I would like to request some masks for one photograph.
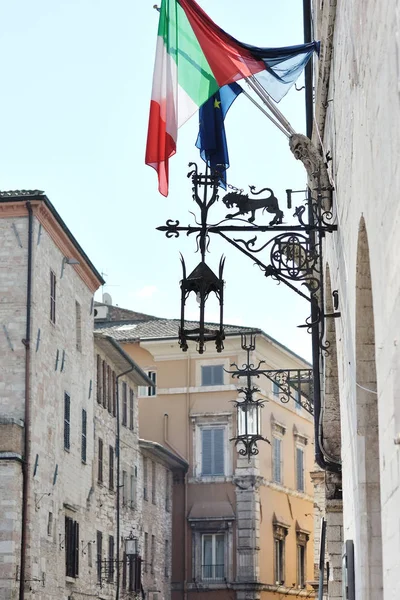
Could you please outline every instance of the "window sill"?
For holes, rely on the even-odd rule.
[[[76,584],[77,582],[78,576],[75,578],[70,576],[66,576],[65,579],[66,583],[69,584]]]
[[[228,476],[222,475],[224,476],[201,476],[189,477],[188,479],[188,483],[197,484],[212,483],[216,483],[231,482],[232,480],[232,476]]]

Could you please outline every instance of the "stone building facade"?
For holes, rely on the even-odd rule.
[[[334,290],[339,301],[340,318],[333,320],[328,335],[333,343],[331,356],[324,366],[324,409],[322,417],[324,455],[339,472],[316,475],[316,481],[324,490],[321,509],[327,520],[327,558],[330,563],[327,598],[393,599],[399,597],[400,586],[398,574],[400,549],[400,470],[399,445],[400,399],[398,390],[400,318],[400,264],[398,250],[400,217],[398,160],[400,144],[399,113],[399,43],[400,11],[398,2],[339,2],[331,1],[313,1],[314,38],[321,39],[321,56],[315,67],[315,110],[312,141],[326,162],[332,192],[332,209],[337,231],[326,236],[324,251],[326,296],[329,301]]]
[[[259,455],[249,460],[239,455],[232,440],[236,436],[237,424],[234,401],[238,399],[237,385],[223,369],[229,370],[232,363],[242,365],[246,360],[246,353],[241,346],[241,333],[248,329],[226,326],[225,350],[219,354],[210,347],[205,355],[199,356],[193,347],[183,354],[177,344],[178,321],[161,319],[126,318],[116,322],[106,310],[96,325],[97,331],[115,338],[156,384],[155,390],[139,388],[139,407],[141,435],[156,441],[189,463],[188,476],[174,479],[172,594],[174,600],[183,599],[204,600],[211,598],[243,600],[247,598],[267,600],[293,596],[313,598],[314,564],[313,537],[313,488],[309,474],[313,469],[313,418],[293,401],[283,404],[280,400],[279,392],[268,379],[257,381],[265,406],[262,410],[262,433],[272,443],[259,442]],[[257,331],[257,349],[251,355],[251,362],[266,361],[266,368],[308,368],[307,363],[261,331]]]
[[[147,442],[143,450],[156,466],[155,475],[161,501],[144,510],[142,456],[139,438],[138,386],[152,389],[153,382],[113,338],[93,333],[95,313],[93,295],[103,280],[45,195],[35,191],[1,193],[0,198],[0,313],[2,328],[0,338],[1,373],[0,387],[0,596],[2,600],[101,598],[105,600],[142,597],[150,586],[161,590],[160,600],[170,598],[169,578],[171,571],[171,491],[173,474],[184,472],[188,465],[164,448]],[[145,531],[157,537],[157,561],[155,582],[144,573]]]

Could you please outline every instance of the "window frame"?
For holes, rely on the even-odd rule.
[[[113,583],[114,581],[114,570],[115,572],[114,561],[115,547],[114,536],[110,535],[109,534],[108,541],[108,560],[107,579],[108,583]]]
[[[143,499],[148,502],[148,459],[147,457],[143,457]]]
[[[129,390],[129,429],[134,432],[134,392],[130,387]]]
[[[147,370],[146,374],[151,380],[154,384],[154,387],[150,386],[138,386],[138,396],[139,398],[150,397],[155,397],[157,394],[157,371],[153,369],[149,369],[151,370]]]
[[[126,382],[122,382],[122,413],[121,424],[126,427],[127,425],[127,387],[128,387]]]
[[[103,448],[104,446],[102,438],[99,437],[97,447],[98,445],[98,461],[97,459],[98,475],[97,480],[99,484],[103,484],[103,471],[104,463]]]
[[[102,579],[102,551],[103,539],[103,535],[101,531],[97,530],[96,535],[96,543],[97,565],[97,580],[101,585]]]
[[[114,491],[114,454],[115,456],[114,447],[110,445],[109,445],[109,489],[110,491]]]
[[[225,477],[226,475],[226,427],[217,425],[205,426],[201,428],[201,432],[200,439],[201,447],[200,451],[201,455],[201,477]],[[210,451],[211,459],[211,473],[204,473],[204,441],[205,432],[212,432],[210,441],[211,447]],[[216,459],[216,453],[215,444],[216,446],[215,433],[217,431],[222,431],[223,463],[223,467],[222,472],[217,472]]]
[[[295,447],[295,459],[296,469],[295,474],[296,472],[296,490],[302,493],[305,493],[305,452],[303,447],[297,444]],[[301,472],[299,478],[299,453],[302,457],[301,464]]]
[[[65,573],[66,577],[77,578],[79,574],[79,523],[67,515],[65,515]]]
[[[224,385],[224,366],[223,362],[218,364],[204,364],[200,366],[200,383],[201,387],[209,387],[220,386]],[[204,383],[204,375],[209,368],[210,372],[210,383]],[[220,374],[223,381],[215,381],[216,378],[214,372],[216,369],[220,370]]]
[[[202,413],[191,415],[192,426],[194,431],[193,440],[193,447],[194,465],[193,476],[188,479],[200,483],[224,481],[228,480],[232,477],[233,471],[233,467],[234,447],[226,441],[234,436],[233,429],[233,418],[234,416],[232,412],[227,413],[226,412],[216,413],[211,417]],[[224,475],[202,475],[202,452],[203,448],[202,439],[202,430],[208,428],[224,428]]]
[[[102,360],[101,355],[97,354],[97,391],[97,403],[101,405],[102,403]]]
[[[201,535],[201,580],[209,582],[220,582],[225,580],[227,566],[226,563],[226,545],[227,541],[225,532],[203,532]],[[211,537],[211,542],[212,564],[207,566],[205,563],[204,543],[206,537]],[[216,563],[217,545],[217,538],[222,538],[223,544],[223,549],[224,561],[222,565]],[[211,567],[211,576],[206,577],[204,573],[204,567]],[[217,576],[217,568],[221,566],[223,567],[223,574]]]
[[[272,481],[280,485],[283,485],[283,461],[282,457],[283,453],[282,450],[282,446],[283,438],[276,435],[272,435]],[[276,462],[276,457],[275,444],[279,449],[279,463]],[[279,478],[276,473],[279,468]]]

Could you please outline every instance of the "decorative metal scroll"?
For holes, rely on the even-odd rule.
[[[188,236],[195,234],[197,249],[201,255],[203,263],[205,254],[208,250],[212,234],[217,234],[253,261],[263,271],[264,275],[284,284],[313,305],[313,319],[308,318],[302,327],[306,327],[308,331],[312,331],[314,327],[318,327],[320,349],[327,353],[329,345],[325,343],[325,318],[339,316],[339,312],[327,316],[324,311],[324,296],[322,254],[322,238],[337,229],[331,209],[332,189],[324,183],[317,172],[313,174],[314,189],[309,192],[305,190],[286,190],[288,209],[292,209],[292,194],[302,193],[306,195],[305,200],[293,209],[294,225],[287,225],[283,223],[284,214],[280,206],[279,201],[272,189],[267,187],[257,191],[254,186],[249,186],[250,194],[244,194],[242,190],[234,188],[222,197],[222,203],[231,211],[220,222],[212,223],[209,219],[209,211],[219,200],[219,176],[217,172],[200,174],[195,163],[190,163],[191,170],[188,175],[192,180],[192,197],[200,210],[200,218],[195,220],[195,225],[182,226],[178,220],[167,220],[166,225],[156,228],[164,233],[168,238],[177,237],[183,232]],[[265,213],[274,215],[267,225],[255,224],[256,217]],[[259,236],[266,233],[271,235],[266,241],[259,241]],[[247,234],[246,238],[237,235],[238,233]]]

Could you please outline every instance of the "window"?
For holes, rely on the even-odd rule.
[[[77,302],[75,302],[75,308],[76,336],[76,349],[79,351],[83,350],[82,349],[82,333],[81,312],[81,305]]]
[[[112,413],[112,383],[111,370],[110,366],[107,366],[107,405],[108,411],[111,415]]]
[[[126,426],[127,424],[127,384],[123,381],[122,388],[122,425]]]
[[[132,389],[130,389],[129,392],[129,429],[132,430],[134,429],[134,393]]]
[[[155,553],[155,537],[153,534],[151,537],[151,573],[154,573]]]
[[[224,376],[223,365],[209,365],[201,367],[201,386],[209,386],[224,385]]]
[[[154,371],[148,371],[147,374],[151,381],[153,382],[154,386],[139,386],[138,391],[138,395],[142,397],[145,396],[155,396],[156,394],[156,372]]]
[[[55,324],[56,320],[56,276],[55,274],[51,269],[50,274],[50,318],[51,322]]]
[[[116,375],[114,371],[112,371],[112,413],[115,418],[116,415]]]
[[[112,490],[114,489],[114,448],[111,446],[109,446],[109,489]]]
[[[66,572],[66,576],[76,578],[79,572],[79,524],[71,518],[66,516],[65,519],[65,550]]]
[[[149,533],[145,532],[144,537],[144,560],[145,564],[144,566],[144,570],[147,574],[148,566],[148,534]]]
[[[70,397],[66,392],[64,395],[64,449],[69,451],[70,447]]]
[[[136,487],[137,469],[135,466],[134,469],[133,473],[131,473],[130,478],[130,504],[131,508],[134,508],[136,504]]]
[[[54,513],[50,512],[48,514],[47,534],[48,536],[52,536],[53,518],[53,514]]]
[[[304,451],[302,448],[296,447],[296,487],[298,491],[304,492]]]
[[[128,591],[133,591],[137,594],[141,594],[142,590],[141,583],[141,567],[142,561],[140,557],[136,554],[129,556],[129,564],[125,565],[125,573],[126,571],[126,565],[129,569],[129,576]],[[126,574],[125,576],[125,581],[126,579]],[[125,587],[126,585],[126,580],[125,582]]]
[[[86,463],[87,457],[87,413],[85,409],[82,409],[82,422],[81,426],[82,430],[81,437],[81,459],[83,463]]]
[[[274,396],[279,396],[279,395],[281,392],[281,390],[277,382],[273,381],[272,384],[272,392]]]
[[[97,401],[100,405],[102,402],[102,361],[100,355],[97,355]]]
[[[275,583],[278,585],[283,585],[285,581],[285,539],[288,533],[288,529],[289,525],[283,522],[278,521],[274,514],[273,528],[274,542],[274,569]]]
[[[306,549],[304,545],[297,545],[297,583],[299,588],[305,588],[305,551]]]
[[[282,483],[282,452],[281,454],[282,441],[281,439],[273,436],[272,439],[273,461],[273,481],[277,483]]]
[[[165,540],[164,555],[164,575],[166,578],[169,577],[169,541],[167,540]]]
[[[143,496],[144,500],[148,500],[148,463],[148,459],[144,457],[143,460]]]
[[[202,580],[223,580],[225,576],[225,534],[216,533],[210,534],[202,534]]]
[[[97,532],[96,540],[97,542],[97,578],[99,583],[101,583],[102,577],[102,541],[103,535],[102,537],[102,532],[98,531]]]
[[[114,537],[110,535],[109,534],[108,547],[108,582],[112,583],[114,580]]]
[[[103,359],[102,364],[102,399],[103,407],[107,408],[107,365],[105,361]]]
[[[213,476],[224,475],[224,456],[225,452],[224,445],[224,427],[201,428],[201,447],[202,451],[201,464],[201,472],[203,476]]]
[[[275,584],[279,585],[283,585],[284,581],[284,560],[285,540],[276,538],[274,540],[274,555],[275,577]]]
[[[156,464],[153,460],[151,463],[152,467],[152,503],[155,504],[156,504]]]
[[[103,482],[103,441],[100,437],[98,440],[98,482],[101,483]]]
[[[127,473],[124,469],[122,472],[122,500],[123,506],[126,506],[127,502]]]

